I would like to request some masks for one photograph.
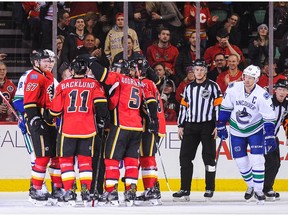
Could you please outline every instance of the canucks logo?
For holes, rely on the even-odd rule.
[[[54,96],[54,83],[51,83],[51,85],[49,85],[47,89],[47,93],[49,97],[49,101],[50,99],[51,103]]]
[[[237,122],[241,123],[242,124],[247,124],[249,123],[249,119],[252,117],[251,114],[247,112],[246,108],[242,108],[244,109],[241,111],[240,110],[236,112],[236,116]]]

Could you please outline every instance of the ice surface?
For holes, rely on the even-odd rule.
[[[280,192],[280,200],[273,201],[266,201],[264,205],[257,205],[254,197],[250,202],[246,202],[243,197],[245,192],[215,192],[213,198],[208,202],[204,200],[203,193],[205,192],[192,192],[190,196],[190,202],[172,202],[172,192],[162,192],[162,206],[140,206],[126,207],[123,202],[119,207],[101,207],[97,206],[93,207],[85,207],[80,205],[75,207],[43,206],[40,207],[34,206],[28,201],[28,192],[14,193],[16,192],[0,193],[0,215],[23,214],[32,214],[37,215],[42,214],[57,215],[61,215],[65,214],[74,215],[92,214],[97,215],[119,215],[128,214],[133,215],[137,214],[152,215],[183,214],[229,214],[249,214],[253,215],[258,214],[267,214],[272,215],[283,214],[287,214],[288,210],[288,192]],[[123,198],[123,193],[119,191],[120,199],[121,201]],[[138,196],[142,192],[137,192]],[[78,199],[80,196],[78,193]]]

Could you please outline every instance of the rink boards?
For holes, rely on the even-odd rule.
[[[30,162],[30,158],[25,147],[21,132],[17,125],[13,124],[7,125],[0,125],[0,156],[1,160],[0,167],[0,191],[27,191],[29,187],[29,181],[31,173]],[[168,183],[172,191],[180,190],[180,178],[179,158],[180,142],[177,135],[177,125],[167,125],[167,130],[166,137],[160,143],[161,158],[168,178]],[[235,163],[232,158],[229,151],[229,139],[224,141],[220,152],[219,161],[217,166],[216,179],[216,191],[241,191],[246,190],[246,186],[239,173]],[[275,190],[280,191],[288,191],[288,174],[286,171],[288,168],[287,159],[288,161],[287,148],[285,145],[286,139],[282,127],[279,133],[280,145],[281,165],[275,184]],[[205,184],[204,179],[205,171],[201,156],[201,144],[197,150],[197,155],[194,161],[194,171],[192,183],[192,190],[199,191],[205,191]],[[157,154],[158,173],[162,192],[163,191],[167,191],[168,187],[163,170],[161,161],[159,155]],[[142,183],[140,180],[138,183],[138,189],[143,191]],[[123,184],[119,182],[119,190],[123,190]],[[220,141],[219,138],[216,142],[218,147]],[[121,175],[123,175],[123,169],[121,169]],[[49,183],[49,175],[47,175],[48,181]],[[139,176],[141,179],[141,172]]]

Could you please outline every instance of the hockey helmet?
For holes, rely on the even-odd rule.
[[[34,61],[37,60],[46,59],[50,57],[49,53],[45,50],[40,50],[40,49],[38,50],[33,50],[30,55],[30,61],[32,65],[34,65]]]
[[[196,59],[196,60],[192,62],[192,66],[201,66],[207,68],[207,65],[204,59]]]
[[[48,52],[50,58],[56,58],[56,57],[55,53],[51,50],[47,49],[44,50],[47,52]]]
[[[120,70],[121,75],[122,74],[124,74],[128,75],[129,73],[129,62],[126,60],[121,60],[117,62],[115,62],[113,63],[111,69],[112,71],[117,72],[115,71]]]
[[[86,72],[88,68],[87,60],[86,62],[84,59],[80,58],[75,57],[77,58],[75,59],[70,63],[69,68],[70,70],[74,70],[75,73],[79,75],[84,75]]]
[[[279,79],[276,83],[274,87],[275,88],[279,88],[277,87],[281,88],[285,88],[288,89],[288,80],[284,79]]]
[[[150,66],[148,62],[145,57],[140,57],[136,59],[132,61],[131,60],[130,67],[133,67],[134,65],[135,69],[137,64],[138,67],[139,72],[140,70],[140,76],[144,77],[146,76],[146,72],[147,70]]]
[[[254,65],[250,65],[244,69],[243,74],[243,75],[247,75],[255,78],[255,80],[258,80],[259,76],[260,78],[261,72],[261,71],[259,67]]]

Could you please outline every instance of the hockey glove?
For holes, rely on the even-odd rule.
[[[154,119],[150,121],[148,125],[148,132],[152,133],[157,135],[158,134],[159,126],[158,119]]]
[[[48,128],[46,123],[42,120],[40,116],[36,116],[34,117],[33,117],[29,123],[30,126],[34,131],[39,133],[39,135],[46,135],[48,132]]]
[[[264,139],[264,143],[267,153],[273,152],[276,148],[277,146],[274,134],[275,128],[274,124],[269,122],[265,122],[264,125],[264,132],[265,130]]]
[[[23,135],[27,133],[26,124],[25,126],[25,121],[23,120],[20,122],[18,122],[18,127],[20,128]]]
[[[226,123],[222,122],[217,122],[216,126],[217,128],[217,136],[222,139],[224,140],[228,138],[228,133],[226,127]]]

